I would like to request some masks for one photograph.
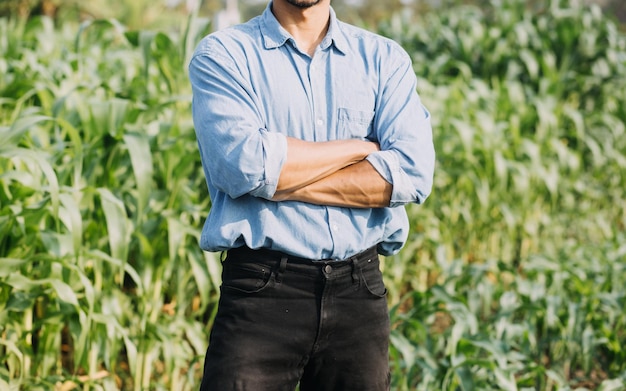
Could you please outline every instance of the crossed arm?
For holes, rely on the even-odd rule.
[[[325,142],[308,142],[293,138],[287,138],[287,159],[281,171],[276,192],[272,200],[279,201],[289,200],[305,202],[322,205],[363,208],[384,207],[388,206],[392,192],[392,185],[383,178],[365,158],[371,153],[379,150],[378,144],[373,142],[358,140],[341,140]]]
[[[416,91],[416,80],[409,55],[396,56],[380,79],[386,81],[380,90],[380,104],[375,107],[376,122],[372,129],[373,137],[384,146],[380,151],[377,143],[356,139],[321,142],[310,142],[283,136],[284,129],[268,130],[256,99],[251,99],[256,93],[245,75],[241,75],[230,56],[225,55],[219,42],[209,39],[190,63],[189,74],[193,89],[193,115],[202,159],[210,186],[234,198],[247,194],[276,201],[297,201],[320,205],[360,208],[392,207],[412,202],[422,203],[431,191],[434,165],[434,153],[429,114],[422,105]]]

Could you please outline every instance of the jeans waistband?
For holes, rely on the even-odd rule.
[[[246,257],[252,257],[265,260],[277,260],[279,261],[286,258],[288,263],[305,264],[336,264],[366,261],[378,256],[377,247],[376,245],[347,258],[338,260],[334,259],[311,259],[294,256],[283,252],[263,248],[259,249],[252,249],[246,246],[233,249],[227,251],[227,257],[239,258]]]

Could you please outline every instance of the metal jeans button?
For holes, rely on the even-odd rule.
[[[325,265],[324,270],[324,271],[326,274],[330,274],[331,273],[333,269],[331,265]]]

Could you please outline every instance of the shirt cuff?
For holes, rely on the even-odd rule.
[[[389,207],[394,207],[404,205],[411,203],[419,202],[418,194],[409,177],[400,167],[399,160],[394,151],[388,150],[375,152],[369,155],[366,159],[386,181],[392,184],[392,193]]]
[[[264,177],[259,187],[250,192],[251,195],[269,200],[273,197],[276,191],[280,174],[283,166],[286,160],[287,152],[287,140],[285,135],[281,133],[273,132],[261,128],[259,130],[263,148],[263,160],[265,163],[265,168]]]

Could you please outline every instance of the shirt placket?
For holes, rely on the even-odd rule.
[[[333,112],[329,105],[332,105],[332,98],[330,95],[330,86],[332,86],[332,80],[327,79],[333,76],[328,68],[330,63],[329,59],[332,49],[328,48],[325,50],[318,50],[312,59],[309,68],[309,78],[312,95],[314,129],[315,139],[319,141],[328,141],[334,133],[329,128],[333,123],[331,116]],[[330,238],[333,244],[335,254],[344,251],[340,238],[340,231],[342,214],[335,208],[326,208]],[[328,47],[323,42],[322,47]]]
[[[309,66],[309,79],[312,103],[312,108],[314,135],[315,141],[327,141],[328,133],[327,125],[329,121],[327,117],[326,86],[324,63],[324,59],[327,53],[324,51],[318,50],[315,55],[311,60]]]

